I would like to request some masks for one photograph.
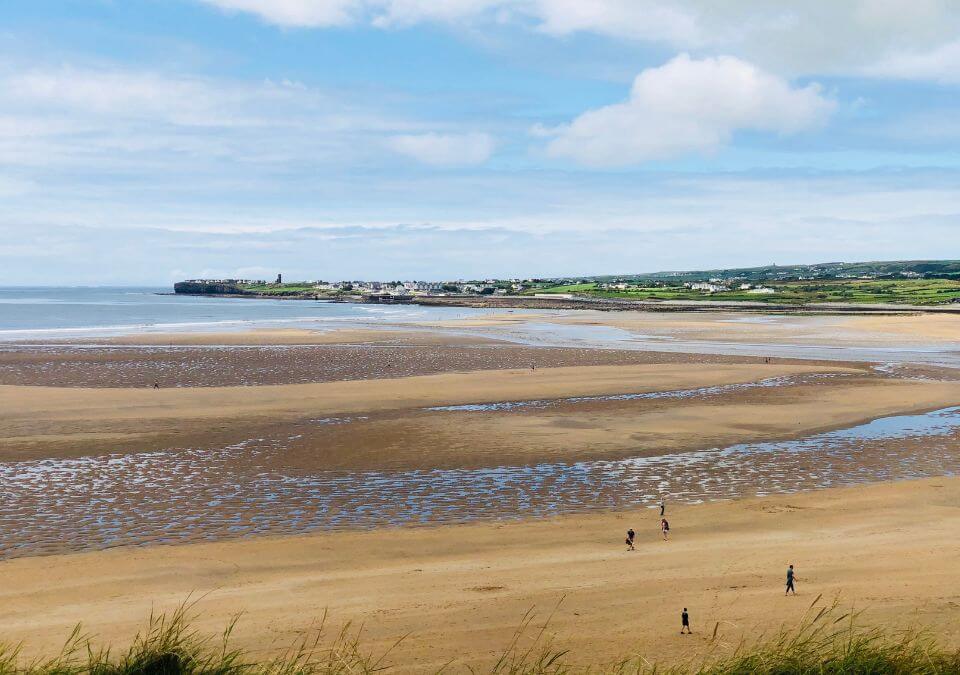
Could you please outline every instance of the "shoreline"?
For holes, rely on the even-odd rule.
[[[730,364],[658,363],[632,366],[596,366],[455,373],[394,379],[248,387],[198,387],[166,390],[0,387],[0,435],[7,440],[2,477],[10,498],[0,537],[18,544],[7,556],[31,556],[87,548],[229,539],[299,531],[377,529],[392,538],[394,525],[442,524],[467,521],[504,522],[565,512],[613,511],[652,500],[658,489],[673,494],[677,502],[712,501],[770,490],[784,494],[858,482],[866,483],[959,470],[950,453],[957,440],[960,383],[904,381],[857,367],[752,363]],[[871,425],[880,417],[891,421],[876,427],[879,437],[858,431],[831,439],[818,437]],[[907,433],[902,437],[882,431],[899,427]],[[98,491],[110,499],[87,500]]]
[[[309,294],[268,294],[253,292],[235,294],[213,293],[166,293],[157,295],[175,295],[191,297],[232,298],[311,301],[335,304],[373,304],[460,307],[483,309],[536,309],[659,312],[737,312],[766,314],[880,316],[892,316],[921,313],[960,315],[960,307],[955,304],[925,305],[858,303],[819,303],[791,304],[744,301],[638,300],[576,296],[569,297],[517,296],[353,296],[342,298],[332,298]]]
[[[373,328],[347,324],[330,331],[270,329],[105,338],[101,345],[0,349],[0,436],[5,447],[2,483],[9,501],[0,522],[4,550],[0,639],[26,639],[27,655],[54,650],[76,622],[120,649],[152,605],[160,611],[178,606],[190,593],[209,594],[199,608],[197,630],[219,632],[230,616],[246,610],[236,644],[267,656],[286,646],[327,608],[335,624],[351,621],[365,625],[372,652],[412,633],[394,656],[402,672],[432,672],[453,659],[457,667],[489,667],[524,615],[535,606],[541,617],[563,599],[553,625],[559,641],[594,661],[634,651],[671,664],[708,650],[709,631],[718,622],[724,640],[752,639],[763,628],[794,621],[821,591],[841,602],[870,607],[870,625],[931,627],[951,645],[960,645],[960,597],[949,589],[960,551],[949,544],[960,525],[960,382],[954,372],[923,364],[760,356],[762,348],[804,345],[813,354],[944,352],[960,337],[960,322],[950,315],[752,318],[745,314],[396,311],[441,317]],[[651,351],[674,339],[692,345],[743,345],[744,355]],[[651,505],[666,493],[672,540],[663,543]],[[797,563],[801,595],[782,598],[782,572],[788,562]],[[568,341],[568,348],[523,345],[514,342],[527,331]],[[675,624],[679,607],[691,607],[695,638],[677,640]],[[626,553],[622,542],[627,526],[638,531],[638,551]],[[643,350],[604,350],[597,343],[643,346]]]

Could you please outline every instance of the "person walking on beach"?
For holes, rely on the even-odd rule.
[[[664,541],[668,539],[669,529],[670,529],[668,521],[664,518],[661,518],[660,526]]]
[[[682,625],[680,633],[682,634],[686,631],[687,634],[692,634],[692,631],[690,627],[688,609],[684,607],[681,615],[681,619]]]
[[[663,518],[665,514],[665,500],[662,496],[659,505],[660,514],[661,518]]]
[[[153,383],[153,388],[155,389],[159,389],[160,387],[158,380]]]
[[[625,542],[628,548],[628,551],[635,551],[634,541],[635,537],[635,532],[632,528],[628,529],[626,538]]]
[[[796,595],[794,584],[795,578],[794,568],[793,564],[790,564],[787,571],[786,580],[786,587],[785,596],[792,592]]]

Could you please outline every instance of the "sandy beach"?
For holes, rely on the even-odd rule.
[[[0,386],[0,431],[5,441],[1,457],[7,460],[113,452],[206,445],[244,439],[270,428],[285,427],[303,420],[339,415],[378,415],[380,441],[405,423],[416,427],[411,433],[419,438],[416,453],[420,465],[432,465],[445,448],[467,458],[476,453],[514,455],[521,448],[529,458],[575,458],[592,448],[592,457],[611,451],[681,450],[757,439],[783,437],[846,425],[888,414],[945,407],[959,399],[960,383],[885,379],[853,367],[753,363],[749,364],[673,364],[510,369],[371,380],[247,387],[145,388],[127,389],[20,386]],[[559,405],[540,415],[536,410],[526,415],[423,415],[425,409],[440,406],[691,390],[774,378],[816,374],[847,377],[805,385],[787,382],[762,393],[733,391],[720,405],[693,397],[663,401],[596,401],[591,405]],[[347,443],[346,453],[367,456],[372,444]]]
[[[572,326],[598,326],[615,328],[641,335],[709,341],[730,341],[760,344],[772,343],[809,342],[835,346],[854,344],[900,346],[904,345],[957,343],[960,339],[960,315],[946,314],[853,315],[747,314],[725,311],[704,313],[692,312],[607,312],[587,309],[576,311],[559,311],[536,314],[518,312],[501,312],[462,321],[432,322],[434,326],[451,329],[466,326],[473,328],[507,328],[532,321]]]
[[[286,330],[136,336],[3,347],[0,352],[0,479],[9,497],[0,526],[7,612],[0,619],[0,636],[25,641],[28,654],[52,650],[78,621],[111,643],[128,638],[152,606],[170,608],[191,594],[204,594],[197,625],[215,632],[237,611],[246,612],[236,632],[238,644],[267,654],[286,646],[327,608],[334,621],[363,623],[369,649],[376,651],[409,633],[391,656],[401,672],[431,672],[446,662],[483,668],[504,647],[528,608],[544,617],[561,602],[550,628],[557,640],[592,662],[638,653],[672,662],[729,645],[799,616],[817,594],[866,610],[865,621],[892,626],[925,626],[955,645],[960,604],[948,585],[960,551],[952,543],[960,483],[941,475],[960,470],[960,379],[953,370],[926,363],[801,359],[749,353],[753,344],[949,348],[953,317],[758,317],[569,312],[551,316],[504,313],[434,325],[326,331]],[[743,344],[747,353],[725,354],[579,344],[563,325],[716,344]],[[536,346],[515,339],[533,320],[538,329],[555,324],[570,346]],[[787,562],[797,563],[802,597],[784,599],[779,589]],[[666,494],[674,539],[660,541],[653,504]],[[675,615],[690,605],[697,634],[680,640]],[[638,552],[626,553],[620,542],[628,526],[639,531]],[[708,645],[704,635],[719,623],[721,645]]]
[[[960,527],[960,480],[945,478],[695,506],[667,504],[673,531],[669,543],[659,539],[657,511],[651,509],[523,522],[258,539],[227,543],[128,549],[2,562],[4,585],[0,635],[24,642],[29,654],[54,651],[76,622],[106,642],[120,644],[134,633],[151,609],[171,609],[191,594],[202,597],[196,626],[217,633],[235,613],[244,612],[235,632],[237,644],[265,654],[287,646],[327,609],[334,624],[351,620],[364,623],[364,644],[372,651],[383,651],[401,636],[408,635],[390,655],[400,672],[433,672],[448,661],[457,667],[489,665],[506,645],[527,610],[534,608],[541,623],[560,603],[549,625],[559,644],[572,649],[572,657],[600,663],[636,653],[666,661],[710,652],[709,638],[716,623],[723,647],[797,621],[817,595],[863,611],[864,623],[898,628],[925,625],[952,646],[960,645],[960,595],[952,585],[960,555],[954,536]],[[788,562],[797,565],[798,597],[783,597],[783,579]],[[679,611],[689,606],[695,635],[679,636]],[[627,552],[621,541],[628,526],[638,530],[637,552]]]
[[[960,675],[960,254],[960,0],[737,1],[667,0],[0,0],[0,672],[7,675]]]

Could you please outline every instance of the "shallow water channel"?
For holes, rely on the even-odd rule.
[[[960,406],[922,414],[885,417],[862,425],[788,441],[748,443],[703,451],[615,460],[467,469],[374,471],[284,470],[282,460],[289,438],[254,439],[212,451],[191,450],[0,463],[0,558],[119,546],[220,539],[259,534],[292,534],[306,531],[528,517],[652,505],[664,494],[673,502],[693,503],[758,494],[783,493],[850,484],[953,474],[959,471]],[[332,423],[364,424],[363,417],[338,418]]]

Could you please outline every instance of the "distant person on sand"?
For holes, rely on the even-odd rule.
[[[159,382],[157,381],[155,381],[153,385],[154,390],[155,389],[159,389],[160,387]]]
[[[665,514],[665,499],[661,498],[659,506],[661,519],[662,518],[663,518]]]
[[[794,585],[795,577],[794,570],[794,566],[790,564],[787,571],[786,582],[786,588],[785,595],[788,595],[792,591],[795,596],[796,594]]]
[[[692,634],[692,630],[690,628],[688,609],[684,607],[681,616],[682,625],[681,632],[683,635],[685,631],[689,634]]]
[[[665,518],[661,518],[661,522],[660,525],[662,534],[664,540],[667,540],[670,528],[668,522]]]
[[[628,550],[631,551],[635,550],[634,542],[635,536],[635,532],[632,528],[628,529],[626,538],[625,542],[628,547]]]

